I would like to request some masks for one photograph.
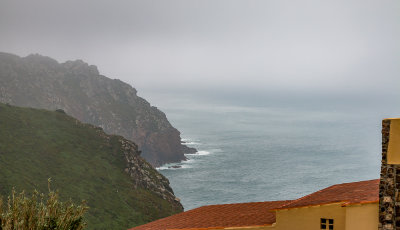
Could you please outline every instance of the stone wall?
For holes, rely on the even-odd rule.
[[[380,177],[379,198],[379,223],[378,230],[400,230],[400,201],[399,197],[400,181],[400,164],[388,164],[387,160],[389,139],[390,135],[390,131],[391,119],[386,119],[382,121],[382,154],[381,173]]]

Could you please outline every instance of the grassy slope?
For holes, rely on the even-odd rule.
[[[113,135],[109,142],[101,135],[102,131],[90,125],[84,125],[73,118],[62,113],[36,109],[22,108],[0,104],[0,195],[7,196],[10,192],[12,187],[21,190],[31,191],[35,188],[42,192],[46,192],[47,184],[47,178],[52,177],[52,188],[60,190],[60,194],[63,199],[72,198],[76,203],[83,199],[87,200],[90,209],[86,217],[89,224],[89,229],[124,229],[172,214],[176,211],[164,200],[146,190],[140,189],[134,190],[129,176],[123,171],[125,164],[118,140],[119,137]]]

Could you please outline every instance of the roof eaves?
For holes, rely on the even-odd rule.
[[[256,228],[260,228],[267,227],[275,225],[275,223],[271,224],[259,225],[248,226],[232,227],[227,227],[223,229],[231,230],[238,229],[249,228],[253,229]]]
[[[200,228],[181,228],[177,229],[175,228],[169,229],[169,228],[166,230],[208,230],[221,229],[232,230],[237,229],[254,228],[259,228],[271,226],[275,224],[275,223],[271,224],[259,225],[243,226],[239,226],[225,227],[218,226],[214,227]]]
[[[207,230],[220,229],[224,229],[224,227],[208,227],[206,228],[185,228],[181,229],[183,228],[175,229],[177,228],[170,228],[172,229],[169,228],[165,230]]]

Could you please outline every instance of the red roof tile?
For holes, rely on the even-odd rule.
[[[205,206],[184,212],[139,226],[129,230],[156,230],[201,229],[254,226],[265,226],[275,223],[275,214],[272,210],[276,210],[296,208],[326,204],[337,203],[342,203],[343,206],[354,204],[379,202],[379,179],[341,184],[334,185],[293,201],[281,201],[261,202],[215,205]]]
[[[379,198],[379,179],[372,180],[357,182],[347,183],[334,185],[298,199],[291,202],[276,209],[277,210],[282,209],[286,209],[303,207],[310,206],[333,203],[343,202],[343,206],[354,204],[367,203],[371,203],[378,202]]]
[[[289,202],[290,201],[272,201],[270,202],[260,202],[246,203],[228,204],[204,206],[184,212],[139,226],[129,230],[156,230],[179,229],[202,229],[224,227],[261,226],[275,224],[275,213],[268,210],[277,208]]]

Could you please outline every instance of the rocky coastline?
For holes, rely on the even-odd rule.
[[[196,150],[182,144],[179,131],[171,125],[164,113],[136,94],[137,90],[128,84],[116,79],[111,79],[100,74],[96,66],[87,64],[81,60],[59,63],[52,58],[36,54],[25,57],[0,52],[0,102],[20,106],[47,109],[51,110],[62,109],[68,114],[83,122],[92,124],[103,128],[106,133],[120,135],[136,143],[142,153],[141,156],[149,162],[152,166],[157,167],[167,163],[175,163],[186,159],[184,153],[195,153]]]

